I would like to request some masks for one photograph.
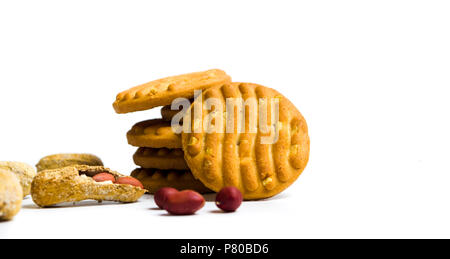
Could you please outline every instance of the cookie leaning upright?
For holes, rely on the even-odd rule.
[[[137,86],[118,94],[113,106],[117,113],[126,113],[147,110],[159,106],[163,106],[171,104],[174,99],[181,98],[186,98],[190,99],[194,97],[194,90],[204,90],[213,87],[231,83],[231,79],[224,71],[216,69],[208,70],[208,71],[186,74],[164,78]]]
[[[309,158],[309,147],[310,143],[306,121],[298,110],[290,101],[275,90],[257,84],[245,83],[235,83],[208,90],[192,104],[189,113],[191,113],[191,132],[182,132],[182,143],[186,161],[194,176],[209,188],[217,192],[222,188],[228,186],[234,186],[240,189],[245,199],[250,200],[268,198],[281,192],[292,184],[299,176],[305,168]],[[245,114],[245,131],[237,131],[238,121],[244,121],[235,116],[232,131],[226,131],[227,122],[231,113],[238,114]],[[226,102],[228,98],[241,98],[247,104],[254,104],[252,110],[251,105],[233,107],[234,111],[228,111]],[[212,99],[219,102],[213,111],[206,110],[206,101]],[[205,120],[210,121],[212,126],[217,127],[214,131],[205,131],[203,127]],[[272,132],[278,132],[278,138],[273,138],[273,142],[267,141]],[[266,123],[262,124],[261,118],[264,114],[262,107],[266,107]],[[195,117],[194,110],[201,109],[201,117]],[[272,111],[276,106],[271,102],[278,103],[278,113]],[[272,118],[277,114],[278,120]]]

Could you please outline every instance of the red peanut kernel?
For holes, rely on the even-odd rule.
[[[235,187],[225,187],[217,194],[216,199],[216,205],[221,209],[226,212],[233,212],[237,210],[240,206],[243,200],[243,196],[241,192]]]
[[[142,189],[144,189],[144,187],[142,183],[138,180],[132,177],[127,176],[125,177],[121,177],[117,179],[115,183],[118,184],[126,184],[141,188]]]
[[[93,176],[93,180],[97,182],[101,182],[110,181],[114,183],[116,182],[116,181],[115,177],[112,174],[104,172],[103,173],[95,174],[97,175]]]
[[[160,189],[155,193],[154,198],[155,202],[159,208],[164,209],[166,203],[169,196],[171,195],[179,192],[177,189],[168,187],[165,187]]]
[[[168,211],[170,214],[177,215],[190,215],[194,214],[199,210],[205,205],[205,201],[204,197],[200,194],[194,191],[190,190],[186,190],[169,195],[165,204],[164,209]]]

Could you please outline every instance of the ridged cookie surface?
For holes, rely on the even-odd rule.
[[[128,203],[137,201],[146,191],[138,187],[126,184],[114,184],[111,182],[96,182],[92,177],[99,173],[107,173],[111,174],[117,178],[124,176],[105,167],[97,166],[82,166],[71,166],[58,169],[41,171],[35,178],[32,183],[31,193],[33,201],[40,207],[45,207],[67,202],[76,202],[85,200],[114,201]]]
[[[182,170],[189,170],[184,158],[184,154],[182,149],[172,149],[162,148],[158,149],[152,148],[139,148],[136,152],[133,157],[135,164],[144,168],[153,168],[165,170],[169,169]]]
[[[182,142],[186,160],[194,176],[212,190],[217,192],[225,186],[235,186],[241,190],[245,199],[249,200],[266,198],[276,195],[288,187],[295,181],[305,168],[309,158],[309,147],[310,143],[306,121],[298,110],[290,101],[275,90],[260,85],[249,83],[233,83],[233,84],[208,90],[192,104],[191,111],[196,107],[203,110],[201,118],[196,118],[193,114],[191,123],[193,130],[198,129],[199,133],[182,132]],[[207,132],[201,127],[209,116],[215,116],[211,124],[220,128],[225,132],[226,119],[232,111],[227,111],[225,102],[226,98],[241,98],[248,103],[254,103],[254,110],[246,106],[245,113],[245,132],[237,133],[237,116],[235,116],[235,128],[227,133]],[[216,98],[219,103],[218,108],[213,111],[206,110],[205,101],[210,98]],[[279,132],[278,140],[274,143],[268,142],[270,132]],[[271,115],[277,115],[272,110],[278,101],[279,113],[279,120],[273,120]],[[235,106],[234,115],[244,111],[243,107]],[[266,104],[266,117],[260,114]],[[261,124],[260,118],[267,118],[265,124]],[[256,116],[256,120],[251,120],[252,116]]]
[[[135,87],[118,94],[113,106],[117,113],[126,113],[145,110],[160,106],[170,105],[175,98],[186,98],[191,99],[194,95],[194,90],[202,90],[221,85],[230,83],[231,79],[224,71],[216,69],[208,70],[208,71],[186,74],[164,78],[144,84]]]
[[[200,193],[208,193],[213,192],[207,188],[199,181],[194,178],[192,174],[189,170],[169,170],[147,169],[137,168],[139,169],[134,170],[131,175],[140,181],[149,192],[153,194],[160,189],[164,187],[170,187],[174,188],[178,190],[192,190],[196,191]]]
[[[181,142],[181,135],[176,133],[172,130],[170,122],[165,121],[161,119],[156,119],[152,120],[149,120],[138,123],[132,127],[132,128],[127,134],[128,143],[133,146],[139,147],[162,148],[169,148],[174,149],[182,147]]]

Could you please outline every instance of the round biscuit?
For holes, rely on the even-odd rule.
[[[224,71],[217,69],[186,74],[164,78],[137,86],[118,94],[116,100],[112,105],[117,113],[126,113],[147,110],[159,106],[163,106],[171,104],[174,99],[181,98],[193,99],[195,90],[205,90],[214,87],[230,83],[231,79]]]
[[[178,110],[173,110],[170,105],[168,105],[161,108],[161,113],[162,119],[166,121],[171,122],[174,117],[182,111]],[[191,103],[193,102],[192,100]],[[181,121],[182,123],[182,118]]]
[[[172,130],[171,123],[160,119],[155,119],[136,123],[132,128],[127,134],[128,143],[133,146],[140,147],[160,148],[164,148],[177,149],[182,147],[181,142],[181,134],[177,134]]]
[[[131,176],[139,180],[143,184],[145,189],[149,191],[149,193],[153,194],[160,189],[164,187],[171,187],[181,191],[182,190],[192,190],[196,191],[200,193],[211,193],[212,191],[203,185],[200,181],[196,180],[192,174],[189,170],[169,170],[147,169],[139,168],[134,170],[131,174]]]
[[[275,90],[260,85],[249,83],[233,83],[233,84],[208,90],[192,104],[190,109],[192,133],[182,132],[182,142],[186,161],[194,176],[202,182],[207,187],[216,192],[227,186],[234,186],[241,190],[246,200],[253,200],[271,197],[281,192],[291,185],[298,178],[305,168],[309,158],[310,142],[307,125],[303,116],[291,102]],[[235,115],[234,128],[230,131],[226,131],[227,121],[231,113],[236,114],[245,114],[245,129],[242,133],[237,132],[238,119]],[[230,98],[242,98],[246,103],[251,105],[234,106],[234,111],[226,109],[226,100]],[[210,121],[213,126],[223,130],[218,132],[209,132],[198,126],[205,125],[205,120]],[[211,111],[206,109],[207,99],[219,101],[218,105]],[[274,138],[273,142],[263,142],[270,136],[269,132],[278,133],[278,139]],[[195,118],[193,110],[202,108],[202,117]],[[278,119],[272,119],[272,115],[277,115],[272,109],[276,107],[278,102]],[[260,122],[265,118],[265,124]],[[266,117],[262,112],[266,110]],[[270,131],[262,129],[274,129]]]
[[[164,170],[172,169],[179,170],[189,170],[184,158],[184,154],[182,149],[172,149],[162,148],[158,149],[154,148],[146,148],[140,147],[136,152],[133,157],[135,164],[143,168],[152,168]]]

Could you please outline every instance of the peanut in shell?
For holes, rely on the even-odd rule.
[[[18,179],[23,190],[23,197],[25,197],[30,194],[32,180],[36,175],[36,170],[31,166],[25,163],[20,162],[16,162],[4,161],[0,163],[0,169],[1,169],[12,172]]]
[[[6,170],[0,169],[0,221],[12,220],[14,216],[20,211],[22,203],[23,197],[23,191],[19,181],[15,174],[10,171]]]
[[[68,154],[56,154],[47,156],[41,159],[36,166],[38,172],[46,170],[49,170],[61,168],[69,166],[81,165],[96,166],[103,166],[102,160],[98,157],[94,155],[90,154],[72,154],[66,153]]]
[[[126,203],[131,203],[136,201],[145,194],[146,190],[138,187],[126,184],[117,184],[110,182],[96,182],[92,177],[100,173],[108,173],[113,175],[117,179],[125,176],[102,166],[91,166],[79,165],[77,166],[71,166],[59,169],[42,171],[33,179],[31,190],[32,199],[39,207],[46,207],[67,202],[77,202],[85,200],[110,201],[114,201]]]

